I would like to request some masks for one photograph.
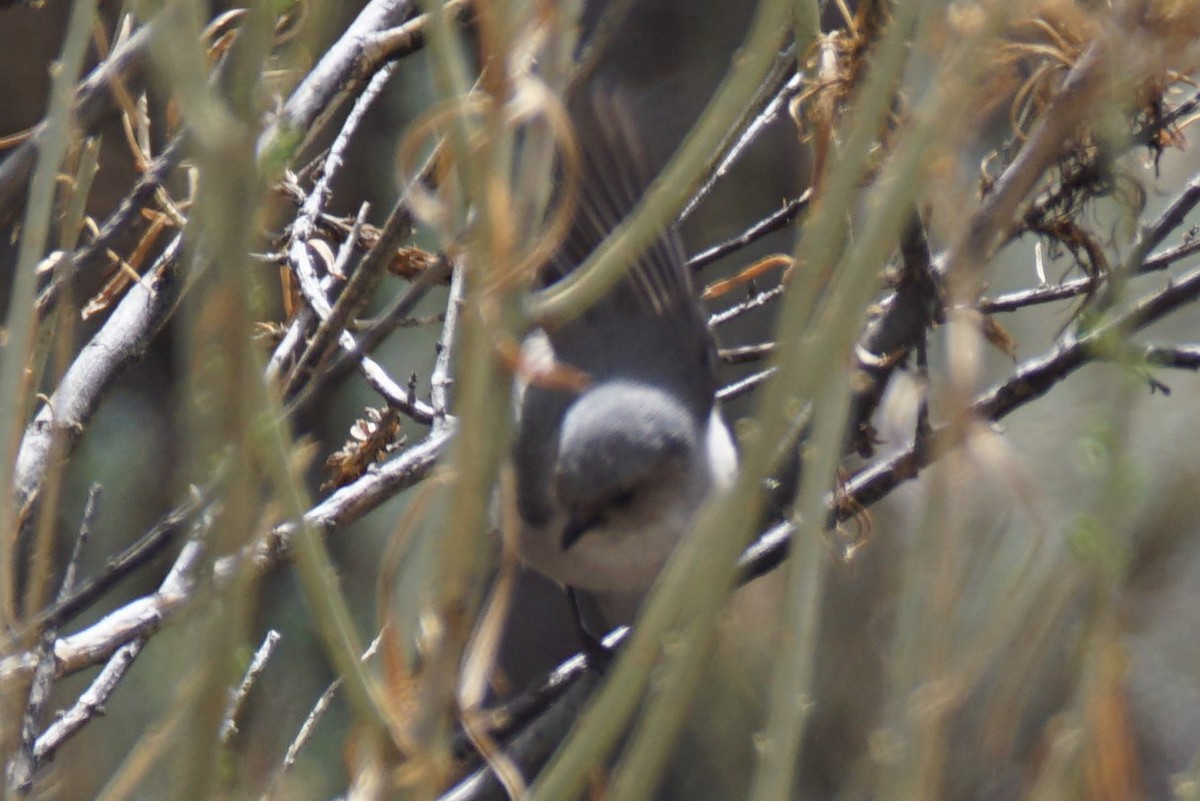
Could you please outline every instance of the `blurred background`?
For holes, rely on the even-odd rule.
[[[1080,798],[1172,799],[1200,748],[1200,531],[1200,376],[1188,371],[1156,372],[1171,394],[1156,392],[1127,366],[1087,366],[966,449],[945,458],[850,525],[863,545],[827,570],[811,712],[795,796],[799,799],[919,798],[905,754],[926,720],[949,721],[940,747],[940,795],[949,799],[1056,798],[1045,767],[1081,746],[1082,730],[1103,732],[1091,745],[1117,777],[1093,776]],[[182,498],[194,476],[182,466],[179,343],[170,327],[107,396],[69,468],[57,520],[67,549],[92,481],[105,493],[81,570],[92,574]],[[634,0],[596,78],[624,87],[655,167],[665,163],[706,103],[745,35],[752,4],[711,0]],[[663,797],[731,799],[744,796],[765,703],[764,681],[776,649],[780,573],[755,581],[728,613],[726,641],[668,775]],[[292,569],[269,572],[257,591],[253,643],[269,628],[282,633],[237,736],[238,776],[267,777],[333,675],[311,625]],[[184,626],[157,633],[101,717],[65,746],[34,794],[37,798],[94,798],[117,764],[172,701],[181,667],[194,657]],[[691,253],[735,235],[805,189],[812,164],[791,120],[783,114],[682,227]],[[419,52],[398,71],[358,135],[329,204],[339,214],[370,200],[376,224],[397,194],[396,147],[406,125],[434,96]],[[67,5],[0,8],[0,135],[35,125],[45,111],[49,66],[59,53]],[[531,574],[523,574],[505,636],[498,685],[515,691],[527,687],[580,648],[562,590]],[[384,547],[409,499],[401,496],[329,540],[345,591],[365,630],[374,620],[376,575]],[[338,701],[322,722],[279,797],[325,799],[344,791],[346,709]],[[349,381],[295,426],[315,443],[310,489],[322,483],[321,465],[375,398],[359,381]],[[1070,300],[1003,316],[1019,362],[1047,350],[1071,318]],[[902,372],[875,420],[883,455],[910,443],[921,385]],[[392,337],[377,356],[395,377],[429,376],[440,326],[435,323]],[[987,273],[988,295],[1037,285],[1033,239],[1008,247]],[[1200,156],[1185,149],[1166,152],[1146,204],[1152,216],[1200,169]],[[103,220],[125,192],[134,166],[105,147],[88,214]],[[1126,551],[1119,578],[1096,581],[1096,561],[1079,556],[1096,526],[1113,533]],[[706,281],[729,274],[768,254],[792,252],[796,229],[788,227],[704,271]],[[297,43],[297,63],[317,58],[360,8],[330,3],[316,34]],[[170,552],[113,591],[105,609],[154,590],[175,555]],[[1148,341],[1200,340],[1200,310],[1191,306],[1146,333]],[[773,306],[720,331],[724,345],[768,339]],[[979,388],[1011,375],[1015,356],[985,347]],[[0,297],[7,306],[18,229],[10,222],[0,244]],[[55,697],[68,704],[92,678],[89,671],[58,683]],[[1126,224],[1116,204],[1097,213],[1119,242]],[[424,300],[413,316],[434,316],[445,307],[444,289]],[[135,798],[165,798],[166,777],[147,780]],[[944,343],[937,332],[932,345],[935,410]],[[589,30],[610,4],[597,0],[585,4],[584,31]],[[390,277],[379,290],[378,309],[402,289],[400,280]],[[1163,284],[1157,274],[1132,281],[1131,292]],[[1113,646],[1105,659],[1084,658],[1099,640]],[[1049,280],[1057,281],[1069,263],[1048,261]],[[749,413],[742,399],[726,409],[733,420]],[[87,321],[74,334],[84,343],[99,321]],[[827,4],[826,30],[840,24],[834,4]],[[101,14],[111,24],[120,9],[102,2]],[[1006,134],[1003,118],[979,142]],[[102,133],[107,141],[125,136],[116,123]],[[1154,165],[1136,164],[1143,178],[1154,176]],[[73,624],[82,627],[101,613],[96,609]]]

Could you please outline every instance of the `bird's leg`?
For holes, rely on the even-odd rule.
[[[571,605],[573,621],[576,629],[576,633],[581,643],[588,667],[602,673],[606,670],[613,658],[613,651],[603,643],[602,638],[597,636],[589,627],[584,617],[584,612],[578,592],[574,588],[567,586],[566,592]]]

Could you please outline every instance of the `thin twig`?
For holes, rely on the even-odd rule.
[[[344,155],[367,111],[374,103],[394,71],[395,65],[391,63],[375,74],[366,88],[358,97],[322,163],[321,174],[291,227],[293,258],[289,260],[307,293],[316,292],[313,288],[304,286],[305,279],[320,281],[322,296],[332,289],[337,272],[322,279],[300,273],[300,268],[310,262],[295,259],[295,248],[307,248],[309,239],[314,236],[334,179],[345,163]],[[348,319],[366,300],[375,283],[376,274],[366,273],[357,280],[352,276],[330,314],[322,319],[317,331],[292,369],[285,390],[285,398],[295,393],[298,384],[325,354]],[[308,328],[310,315],[301,315],[292,322],[292,328]],[[403,217],[398,221],[406,231],[412,223],[406,208]],[[271,360],[269,375],[279,366],[279,350]],[[347,241],[351,243],[357,238],[352,235]],[[285,336],[285,341],[291,341],[293,337]],[[361,229],[361,219],[356,225]]]
[[[57,626],[47,626],[40,637],[39,654],[22,719],[21,743],[7,769],[7,779],[10,790],[23,797],[31,790],[34,776],[39,763],[37,730],[56,676],[54,646],[57,635]],[[79,561],[94,524],[100,490],[99,484],[93,484],[90,489],[74,545],[57,596],[57,601],[61,602],[73,592]]]
[[[801,84],[800,74],[795,70],[795,45],[791,44],[778,54],[757,95],[747,106],[746,114],[738,121],[715,152],[714,159],[720,159],[679,215],[678,221],[686,220],[762,132],[772,123]],[[761,104],[761,110],[751,118],[750,113]],[[740,130],[737,140],[731,139]]]
[[[1161,134],[1171,126],[1187,117],[1200,108],[1200,90],[1197,90],[1188,98],[1180,103],[1160,118],[1151,120],[1139,131],[1134,134],[1132,141],[1143,146],[1150,146],[1158,141]]]
[[[1131,275],[1143,271],[1150,252],[1165,240],[1168,235],[1179,227],[1187,216],[1200,202],[1200,176],[1194,176],[1177,196],[1171,201],[1158,218],[1141,228],[1135,242],[1122,267],[1122,274]]]
[[[762,306],[782,296],[785,289],[783,283],[769,289],[759,292],[746,300],[729,308],[710,316],[708,322],[709,329],[714,329],[744,314]]]
[[[809,205],[813,191],[809,189],[798,197],[785,202],[781,208],[755,223],[741,234],[711,247],[690,258],[686,265],[693,270],[699,270],[724,257],[745,247],[763,237],[786,227]]]
[[[343,328],[336,334],[342,349],[360,359],[360,368],[369,384],[390,404],[417,421],[427,424],[433,420],[433,410],[426,404],[409,397],[408,393],[389,377],[384,369],[372,359],[362,354],[353,336]],[[332,309],[310,264],[311,260],[306,245],[300,244],[291,249],[291,261],[295,267],[301,292],[320,320],[330,319]],[[401,220],[407,213],[400,200],[389,217],[390,232],[387,225],[376,245],[358,268],[372,273],[384,265],[382,253],[390,253],[401,236]],[[316,389],[309,389],[304,396],[295,399],[296,405],[303,405]],[[420,278],[424,277],[431,271],[426,271]]]
[[[496,741],[505,743],[505,755],[521,768],[524,775],[535,775],[545,763],[578,717],[579,712],[602,677],[600,672],[589,669],[586,657],[580,654],[567,659],[536,687],[488,713],[493,722],[490,733]],[[485,764],[441,797],[438,801],[482,801],[486,799],[500,801],[508,798],[503,785],[489,765]],[[619,627],[605,636],[602,642],[605,648],[615,652],[629,635],[628,627]],[[471,741],[461,732],[455,739],[454,752],[461,756],[468,753]]]
[[[147,641],[143,636],[128,642],[113,652],[100,672],[71,708],[61,713],[36,741],[34,755],[39,764],[43,764],[52,757],[59,747],[95,717],[102,715],[108,700]]]
[[[106,666],[74,705],[37,739],[32,750],[36,764],[42,764],[51,757],[58,747],[104,709],[105,704],[152,632],[191,595],[194,571],[202,558],[203,548],[194,540],[181,553],[156,593],[148,599],[132,603],[106,617],[85,631],[64,639],[49,638],[52,658],[49,662],[54,676],[62,676],[88,665],[107,660]],[[21,672],[26,655],[0,660],[0,681]]]
[[[1200,344],[1189,344],[1172,346],[1156,345],[1149,345],[1134,349],[1134,353],[1148,364],[1159,366],[1179,369],[1200,370]]]
[[[984,298],[979,301],[978,310],[985,314],[992,314],[1010,312],[1031,306],[1073,298],[1093,292],[1101,279],[1090,276],[1080,278],[1054,285],[1041,286],[1004,294],[992,299]]]
[[[720,402],[726,402],[747,393],[762,384],[776,372],[776,367],[771,367],[752,374],[720,389],[716,394],[716,399]]]
[[[292,397],[305,385],[316,380],[317,376],[311,375],[325,358],[331,345],[340,340],[344,347],[346,340],[342,337],[350,320],[369,300],[387,263],[379,259],[369,260],[364,258],[358,268],[350,272],[350,278],[327,313],[315,312],[319,322],[316,330],[308,341],[288,376],[284,389],[284,397]],[[329,265],[328,274],[320,282],[321,289],[328,292],[345,275],[344,271],[369,207],[365,202],[361,207],[349,236],[341,244],[334,264]],[[312,315],[301,315],[292,323],[293,327],[307,328],[307,319]],[[307,249],[307,239],[296,243]],[[369,261],[372,269],[363,269]],[[294,265],[300,263],[293,259],[288,261]],[[311,260],[306,258],[303,263],[311,264]],[[302,289],[309,288],[302,283]]]
[[[96,515],[98,511],[98,504],[102,489],[100,483],[93,483],[89,489],[76,538],[64,575],[60,589],[55,602],[60,603],[66,600],[75,590],[76,581],[83,549],[90,538]]]
[[[314,400],[320,387],[325,384],[335,384],[357,366],[361,370],[371,386],[391,405],[402,411],[409,407],[408,416],[415,422],[428,425],[436,419],[432,406],[416,400],[411,392],[401,389],[386,375],[378,364],[363,355],[375,349],[390,333],[399,328],[429,323],[431,318],[411,318],[407,316],[434,286],[445,282],[451,276],[449,262],[440,258],[416,277],[406,292],[402,295],[360,335],[354,339],[354,348],[340,352],[327,369],[321,372],[316,381],[310,382],[289,406],[289,414],[296,414]],[[395,402],[395,397],[402,397],[405,408]],[[431,321],[436,322],[445,318],[436,315]]]
[[[76,92],[71,117],[82,133],[94,133],[98,128],[118,106],[110,86],[115,82],[136,85],[145,62],[150,41],[160,27],[171,24],[167,14],[157,16],[131,36],[81,82]],[[22,195],[21,191],[35,166],[38,151],[48,132],[47,122],[43,121],[36,126],[28,139],[0,163],[0,222],[7,220]]]
[[[449,416],[449,390],[452,380],[450,368],[458,319],[466,289],[465,270],[461,262],[454,267],[445,314],[445,319],[441,337],[437,345],[437,354],[431,377],[431,401],[435,414],[435,429],[443,425]]]
[[[1026,307],[1069,299],[1094,293],[1106,280],[1104,276],[1086,276],[1053,285],[1040,286],[1008,293],[990,299],[984,298],[979,301],[977,308],[984,314],[996,314],[1016,311]],[[1200,237],[1146,257],[1140,268],[1135,269],[1135,273],[1142,274],[1161,271],[1186,258],[1200,252]]]
[[[189,500],[166,513],[146,532],[118,554],[107,559],[100,574],[85,581],[67,596],[34,617],[11,640],[18,641],[27,631],[49,627],[60,627],[73,619],[134,571],[156,557],[177,540],[179,535],[185,531],[188,523],[203,504],[201,493],[195,493]]]
[[[194,572],[201,559],[204,548],[194,539],[183,548],[165,579],[155,593],[134,600],[109,614],[80,632],[55,640],[54,647],[56,677],[65,676],[108,659],[117,649],[135,639],[149,636],[189,599],[194,579]],[[29,673],[37,662],[30,653],[23,653],[0,659],[0,682]]]
[[[425,32],[432,19],[426,14],[404,23],[413,5],[412,0],[372,0],[292,93],[279,115],[260,137],[258,147],[260,156],[272,161],[278,156],[285,162],[305,147],[346,99],[355,95],[363,83],[386,63],[410,54],[422,48],[426,42]],[[447,4],[457,11],[453,18],[461,23],[469,18],[470,3],[459,1]]]
[[[718,357],[723,363],[734,365],[761,361],[769,358],[778,350],[775,342],[765,342],[756,344],[718,349]]]
[[[318,698],[297,733],[288,747],[283,760],[263,796],[263,801],[268,801],[278,794],[282,780],[293,767],[301,751],[311,738],[317,724],[330,706],[342,684],[342,679],[338,678],[331,682]],[[382,640],[382,632],[375,637],[361,656],[361,661],[365,662],[375,654]]]
[[[142,175],[114,212],[110,215],[94,238],[77,249],[70,261],[70,271],[65,282],[57,275],[39,294],[37,301],[37,314],[39,319],[43,319],[57,303],[66,283],[83,274],[105,257],[118,238],[129,234],[129,225],[162,186],[172,171],[178,167],[184,158],[185,150],[183,134],[177,134]]]
[[[267,661],[281,637],[278,631],[270,628],[252,658],[238,687],[231,693],[229,703],[224,714],[219,733],[219,741],[226,746],[237,732],[237,720],[254,683],[265,667]]]

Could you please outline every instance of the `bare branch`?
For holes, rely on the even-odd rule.
[[[142,357],[152,340],[173,313],[183,283],[177,274],[182,235],[177,235],[148,272],[143,281],[131,287],[109,318],[70,366],[57,389],[25,431],[17,457],[14,482],[17,507],[25,514],[42,484],[53,439],[56,432],[62,433],[67,454],[73,450],[109,386],[131,364]]]
[[[1149,345],[1141,347],[1140,352],[1135,348],[1135,354],[1148,364],[1164,367],[1193,370],[1200,370],[1200,344],[1170,346],[1158,345]]]
[[[93,70],[76,90],[72,118],[83,132],[92,133],[117,109],[110,87],[114,81],[137,84],[147,56],[150,39],[165,22],[161,15],[138,30],[104,61]],[[35,165],[39,145],[47,133],[46,123],[42,122],[33,130],[32,135],[0,164],[0,221],[8,221],[20,199],[20,193]]]
[[[322,163],[320,176],[300,209],[300,213],[291,226],[292,251],[291,265],[308,294],[319,292],[312,285],[304,287],[304,282],[319,282],[322,296],[331,290],[339,277],[336,273],[319,278],[303,268],[310,266],[310,261],[297,258],[296,248],[307,248],[310,240],[316,233],[318,223],[331,190],[331,183],[343,166],[345,153],[367,110],[372,106],[394,71],[394,65],[388,65],[375,74],[365,90],[359,95]],[[353,311],[360,306],[368,292],[375,284],[371,271],[366,271],[366,278],[352,279],[340,296],[333,312],[322,320],[317,332],[291,371],[284,396],[295,394],[298,384],[325,353]],[[299,345],[300,336],[312,322],[312,314],[320,311],[310,306],[307,313],[300,314],[291,324],[282,342]],[[293,349],[280,344],[268,365],[268,377],[272,380],[282,372],[283,364],[291,359]],[[349,253],[362,223],[361,216],[344,245],[344,252]],[[400,221],[404,228],[411,222],[406,208]]]
[[[429,19],[426,14],[398,28],[413,7],[413,0],[372,0],[291,95],[280,115],[263,133],[259,140],[259,154],[283,148],[289,155],[300,151],[345,100],[357,93],[362,84],[388,61],[414,52],[424,45]],[[461,0],[447,3],[447,10],[460,20],[465,19],[472,3]]]
[[[787,227],[797,216],[807,208],[812,196],[812,190],[808,189],[797,198],[786,201],[781,208],[756,223],[739,235],[709,248],[690,258],[687,263],[692,270],[700,270],[727,255],[743,248],[763,237]]]
[[[86,580],[69,594],[28,621],[25,630],[14,637],[14,642],[31,630],[61,627],[89,607],[123,579],[161,553],[179,538],[203,503],[202,494],[197,493],[187,502],[171,510],[158,520],[154,526],[119,553],[106,560],[105,567],[99,575]]]
[[[203,548],[196,540],[186,545],[157,591],[152,595],[137,599],[111,613],[82,631],[56,640],[53,647],[55,675],[61,677],[106,660],[122,646],[134,640],[147,637],[159,628],[163,622],[189,599],[194,579],[193,574],[201,559]],[[35,668],[34,656],[26,653],[0,659],[0,682],[8,681]]]
[[[443,426],[448,418],[450,405],[448,392],[452,381],[450,368],[458,320],[466,289],[465,270],[461,263],[454,268],[446,310],[442,335],[437,345],[437,354],[431,378],[431,402],[435,412],[435,426]]]
[[[720,157],[709,174],[679,215],[679,221],[687,219],[754,141],[778,116],[801,83],[800,76],[795,70],[795,45],[790,45],[777,55],[776,60],[761,87],[758,96],[748,104],[746,114],[732,129],[725,140],[716,150],[715,155]],[[762,109],[751,118],[750,115],[760,104]],[[736,140],[732,140],[733,134],[740,132]]]
[[[254,684],[258,677],[265,668],[267,661],[281,637],[278,631],[270,628],[252,658],[240,684],[232,693],[220,727],[219,741],[226,746],[237,732],[237,719]]]
[[[136,638],[117,649],[109,658],[104,667],[72,707],[61,714],[55,720],[36,741],[34,755],[39,765],[43,764],[53,757],[59,747],[94,718],[102,714],[109,699],[144,646],[146,638]]]
[[[721,312],[710,315],[708,323],[709,327],[714,329],[732,320],[764,305],[782,296],[786,286],[781,283],[767,290],[759,292],[750,298]]]
[[[880,303],[881,311],[868,324],[856,347],[856,363],[864,382],[852,394],[847,447],[865,457],[874,451],[874,432],[871,421],[895,368],[903,364],[911,351],[924,340],[927,330],[942,319],[942,301],[940,287],[933,266],[923,225],[918,215],[914,212],[907,227],[901,246],[901,269],[895,290]]]
[[[989,258],[1013,222],[1018,208],[1037,184],[1047,168],[1062,152],[1070,140],[1070,134],[1091,109],[1105,73],[1106,53],[1102,43],[1094,42],[1073,66],[1056,95],[1054,102],[1041,116],[1039,122],[1015,158],[997,181],[969,222],[964,234],[945,255],[941,263],[943,275],[954,275],[961,269],[978,270]]]
[[[1048,392],[1051,388],[1087,362],[1109,358],[1110,354],[1100,345],[1109,337],[1139,330],[1200,296],[1200,268],[1146,297],[1132,308],[1077,339],[1068,337],[1050,352],[1021,364],[1012,377],[977,398],[969,410],[976,419],[995,421]],[[912,478],[953,443],[946,442],[943,430],[933,432],[930,445],[923,453],[913,447],[881,463],[866,468],[847,483],[844,492],[859,507],[869,507],[888,494],[899,484]]]
[[[58,633],[56,627],[49,627],[41,634],[39,651],[21,727],[21,745],[7,766],[6,776],[10,792],[23,796],[31,790],[35,772],[43,757],[39,756],[37,730],[55,678],[54,643]],[[73,549],[56,599],[60,602],[72,592],[80,558],[93,526],[100,490],[99,485],[92,484]]]
[[[185,148],[183,135],[177,135],[142,175],[114,212],[109,217],[93,239],[78,248],[71,258],[69,275],[55,277],[39,294],[37,301],[37,313],[40,320],[56,305],[64,285],[85,272],[103,259],[119,237],[127,235],[131,224],[153,196],[162,186],[171,172],[179,166],[184,157]]]
[[[776,368],[772,367],[757,372],[724,387],[717,392],[716,399],[721,402],[726,402],[740,396],[748,393],[762,384],[776,372]]]
[[[722,348],[718,350],[718,358],[724,363],[732,365],[761,361],[766,359],[773,355],[778,347],[772,342],[756,344],[729,348]]]
[[[263,801],[267,801],[277,796],[282,780],[294,765],[300,753],[311,737],[317,724],[328,709],[342,683],[340,678],[330,683],[319,697],[306,717],[297,734],[290,744],[276,773],[263,797]],[[382,634],[376,636],[361,656],[361,660],[365,662],[375,654],[381,641]]]

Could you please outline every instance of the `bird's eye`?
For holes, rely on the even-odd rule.
[[[635,493],[633,488],[622,488],[612,495],[610,502],[613,507],[622,508],[627,507],[632,504],[635,497]]]

